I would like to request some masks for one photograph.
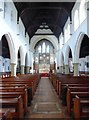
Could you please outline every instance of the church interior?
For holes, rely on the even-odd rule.
[[[67,0],[60,1],[54,0],[44,1],[36,0],[38,1],[30,0],[1,0],[0,3],[0,120],[29,120],[34,119],[50,120],[54,119],[55,120],[59,120],[63,119],[68,120],[80,120],[89,119],[89,58],[89,0],[71,0],[73,1]]]

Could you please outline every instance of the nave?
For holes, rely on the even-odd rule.
[[[32,102],[31,107],[29,107],[28,112],[25,118],[29,118],[29,119],[30,120],[30,118],[66,118],[70,118],[67,113],[66,107],[62,105],[61,100],[60,101],[59,97],[55,91],[55,90],[48,77],[42,77],[40,81],[34,96]]]

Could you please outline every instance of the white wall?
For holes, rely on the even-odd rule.
[[[0,17],[2,17],[3,19],[4,15],[4,2],[0,2]]]
[[[64,43],[65,43],[69,40],[70,36],[70,18],[69,16],[64,27]]]
[[[79,45],[77,45],[80,40],[80,36],[81,34],[85,34],[89,36],[89,33],[87,29],[88,28],[87,25],[88,27],[87,15],[86,17],[81,24],[79,23],[78,27],[75,32],[74,27],[74,22],[76,23],[76,21],[74,21],[74,19],[75,10],[78,9],[79,10],[80,3],[78,2],[77,2],[74,7],[71,13],[72,15],[72,23],[70,27],[72,27],[70,29],[71,31],[69,32],[73,34],[69,37],[71,38],[67,40],[67,41],[60,49],[59,55],[61,59],[61,53],[63,53],[64,57],[64,61],[65,63],[63,64],[68,64],[68,59],[67,61],[66,54],[67,54],[66,51],[68,46],[70,46],[72,52],[73,62],[74,63],[78,63],[79,61],[79,53],[80,49]],[[67,30],[68,21],[67,21],[64,28],[66,28]],[[60,34],[59,40],[61,43],[61,36]],[[58,63],[61,64],[61,61]],[[65,40],[65,37],[64,38]]]
[[[17,24],[17,11],[13,3],[11,2],[6,2],[6,4],[5,4],[2,2],[0,2],[0,8],[4,9],[2,10],[4,11],[0,12],[0,41],[3,35],[7,35],[8,36],[8,40],[7,41],[9,45],[11,59],[11,63],[15,63],[17,66],[17,58],[18,60],[17,56],[19,48],[23,48],[20,50],[22,50],[21,52],[21,56],[24,56],[22,60],[21,58],[22,63],[21,61],[22,65],[25,65],[25,58],[26,54],[29,50],[29,37],[26,33],[26,37],[25,34],[25,29],[21,19],[19,17],[19,24]],[[7,63],[9,64],[8,61]],[[7,8],[4,8],[5,7]],[[6,69],[7,71],[7,68]]]

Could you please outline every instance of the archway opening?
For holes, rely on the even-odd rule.
[[[10,74],[11,72],[11,67],[10,63],[11,63],[10,55],[10,51],[8,43],[8,41],[5,35],[3,35],[0,42],[0,48],[1,46],[0,53],[0,73],[3,74],[8,74],[6,73]]]
[[[27,54],[26,52],[25,61],[25,68],[24,73],[27,74]]]
[[[17,62],[17,67],[16,72],[17,74],[21,74],[21,59],[20,54],[20,50],[18,50],[18,52],[17,59],[18,57]]]
[[[89,37],[85,34],[83,38],[80,46],[79,57],[79,72],[82,73],[89,73]]]
[[[73,63],[72,52],[70,48],[69,47],[69,52],[68,61],[69,69],[69,73],[73,73]]]
[[[34,53],[34,68],[36,72],[43,73],[48,73],[51,72],[49,71],[54,72],[55,68],[55,60],[54,51],[54,47],[52,43],[48,40],[47,39],[43,39],[38,42],[37,43],[34,48],[35,52]]]
[[[64,60],[64,56],[62,52],[61,55],[61,73],[65,73],[65,69]]]

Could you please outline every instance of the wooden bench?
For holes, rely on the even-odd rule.
[[[68,84],[88,84],[89,86],[89,76],[78,76],[66,75],[56,74],[52,74],[50,75],[52,80],[51,80],[54,87],[57,92],[57,93],[60,97],[61,91],[62,93],[62,88],[65,83],[65,85]]]
[[[13,84],[5,83],[7,84],[2,84],[0,87],[3,87],[8,88],[13,87],[13,89],[17,89],[14,91],[19,91],[17,90],[21,87],[25,87],[23,88],[27,89],[27,96],[28,98],[27,97],[28,101],[28,105],[31,105],[31,101],[33,97],[33,87],[31,87],[31,86],[27,84],[28,85],[24,84],[19,84],[15,83],[17,84],[13,83],[15,84],[11,83]],[[8,89],[8,91],[12,91],[10,90]],[[3,91],[5,91],[4,89]]]
[[[71,107],[73,106],[73,103],[75,95],[78,95],[80,97],[85,97],[89,98],[89,92],[87,92],[87,89],[84,93],[83,90],[81,93],[81,90],[79,91],[74,92],[74,90],[72,93],[71,89],[68,89],[67,92],[66,101],[67,99],[67,108],[69,115],[71,111]]]
[[[76,83],[71,83],[73,82],[69,83],[65,83],[59,82],[59,97],[61,97],[61,94],[63,89],[68,86],[78,86],[76,87],[81,86],[83,86],[81,87],[85,86],[89,87],[89,84],[87,83],[80,83],[82,82]]]
[[[14,119],[15,118],[16,118],[20,120],[21,119],[23,119],[23,114],[24,116],[23,111],[23,102],[21,96],[20,96],[16,98],[8,98],[10,97],[6,98],[0,98],[0,107],[2,108],[6,108],[4,109],[8,108],[10,111]]]
[[[0,92],[0,97],[5,98],[10,98],[19,97],[17,96],[21,95],[23,102],[24,115],[27,111],[27,102],[28,104],[27,99],[28,101],[27,96],[27,90],[23,91],[25,92]]]
[[[75,89],[73,88],[77,89],[78,88],[79,90],[79,86],[81,90],[81,86],[84,90],[84,87],[89,87],[89,85],[85,84],[62,84],[59,90],[59,98],[60,96],[61,100],[63,95],[66,99],[67,90],[68,88],[72,88]]]
[[[40,78],[40,74],[35,74],[33,75],[29,74],[31,75],[27,74],[29,75],[19,75],[15,77],[10,76],[10,77],[2,79],[0,82],[0,87],[16,87],[17,88],[18,87],[25,87],[27,89],[28,101],[28,105],[31,105],[31,101],[35,92],[36,88]],[[13,90],[10,89],[12,88],[8,89],[7,92],[10,91],[10,92],[16,90],[14,91],[18,91],[19,88],[17,89],[13,89],[15,90],[11,89]],[[7,91],[5,89],[1,90],[0,91]]]
[[[34,94],[38,83],[38,79],[41,78],[39,76],[35,77],[37,76],[33,77],[35,76],[31,76],[31,78],[28,76],[25,75],[22,77],[23,76],[19,77],[15,77],[7,78],[1,81],[0,82],[2,85],[9,85],[16,84],[14,85],[18,84],[19,85],[20,84],[25,86],[29,86],[30,88],[31,90],[32,88],[32,98]]]
[[[0,87],[0,92],[24,92],[25,90],[26,89],[27,89],[27,97],[28,101],[27,99],[27,105],[30,106],[31,105],[32,95],[31,89],[28,87],[24,88],[26,87],[21,86],[23,87],[20,87],[16,86],[18,87],[14,86],[10,87],[12,86],[3,86],[5,87]]]
[[[74,99],[74,119],[77,120],[77,119],[80,120],[80,118],[84,118],[82,119],[86,118],[89,119],[89,98],[80,98],[76,95]]]
[[[9,109],[8,108],[4,109],[6,108],[2,109],[4,108],[0,108],[0,119],[3,120],[12,120],[12,115]]]

